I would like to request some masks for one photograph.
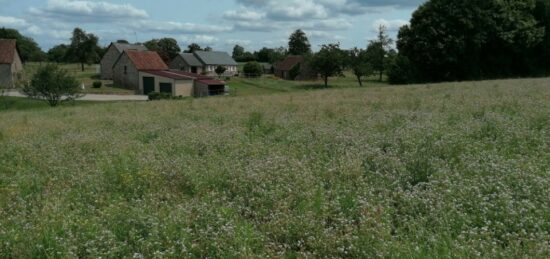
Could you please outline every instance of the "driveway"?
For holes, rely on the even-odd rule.
[[[113,101],[146,101],[148,100],[148,96],[140,95],[123,95],[91,94],[87,94],[77,100],[88,101],[106,102]],[[27,96],[23,95],[17,91],[11,91],[6,94],[7,96],[16,97],[25,97]]]

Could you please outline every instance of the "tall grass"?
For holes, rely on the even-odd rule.
[[[548,79],[535,79],[359,89],[326,90],[254,97],[219,98],[141,103],[117,103],[63,107],[56,109],[11,110],[0,112],[0,257],[155,257],[159,258],[202,257],[404,257],[525,257],[544,258],[550,256],[550,90]]]

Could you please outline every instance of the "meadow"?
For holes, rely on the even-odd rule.
[[[64,105],[58,108],[11,109],[0,111],[0,258],[124,257],[167,258],[345,257],[450,258],[550,258],[550,79],[524,79],[406,86],[378,86],[297,91],[289,93],[282,90],[267,94],[170,101]],[[258,90],[252,84],[250,94]]]

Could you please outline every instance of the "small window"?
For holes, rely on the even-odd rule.
[[[127,66],[124,66],[124,74],[127,74]]]

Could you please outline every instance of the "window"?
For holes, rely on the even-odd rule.
[[[127,74],[127,66],[124,66],[124,74]]]

